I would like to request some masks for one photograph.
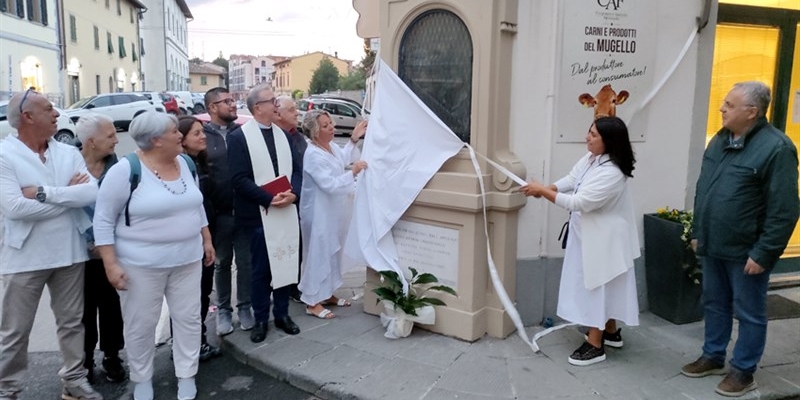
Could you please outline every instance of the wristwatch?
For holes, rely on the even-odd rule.
[[[42,203],[44,203],[46,199],[46,194],[44,190],[44,187],[40,186],[39,186],[35,195],[35,199]]]

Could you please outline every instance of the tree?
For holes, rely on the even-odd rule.
[[[189,60],[189,62],[193,64],[202,64],[206,61],[204,61],[198,57],[195,57]]]
[[[363,48],[365,53],[364,58],[360,62],[357,68],[361,70],[364,77],[368,75],[374,63],[376,53],[371,50],[370,45],[370,39],[366,38],[368,39],[364,39],[364,44]]]
[[[220,50],[218,57],[212,61],[212,63],[219,66],[225,68],[224,75],[225,87],[227,88],[229,85],[229,74],[228,72],[229,68],[229,64],[228,60],[224,58],[222,53]]]
[[[309,89],[309,94],[316,94],[325,92],[329,90],[335,90],[338,86],[340,77],[338,71],[332,62],[327,58],[323,58],[320,62],[317,69],[313,73]]]
[[[339,80],[339,89],[344,90],[364,90],[366,85],[364,72],[360,68],[355,68],[348,73],[348,75],[342,76]]]

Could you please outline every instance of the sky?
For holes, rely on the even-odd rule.
[[[226,59],[231,54],[294,56],[319,51],[331,54],[338,52],[339,58],[351,60],[356,64],[363,58],[363,40],[356,35],[357,12],[352,8],[352,0],[186,0],[194,19],[188,23],[188,36],[189,58],[198,57],[207,61],[215,59],[221,51]]]

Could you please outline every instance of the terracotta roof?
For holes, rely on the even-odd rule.
[[[201,74],[208,74],[221,75],[225,73],[225,68],[224,68],[212,63],[194,64],[190,63],[190,73]]]

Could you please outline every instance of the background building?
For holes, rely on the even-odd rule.
[[[139,25],[140,15],[145,11],[145,7],[139,0],[119,0],[88,2],[84,0],[63,0],[62,27],[60,32],[64,46],[62,78],[64,83],[65,105],[71,104],[83,97],[103,93],[141,90],[140,77],[140,46]]]
[[[314,71],[318,68],[320,61],[324,58],[329,59],[338,70],[340,76],[346,75],[351,67],[351,61],[339,59],[336,52],[333,56],[320,52],[314,52],[308,54],[287,58],[274,64],[275,75],[273,81],[273,86],[276,94],[282,94],[291,95],[293,91],[298,90],[302,91],[304,95],[308,95],[311,79]]]
[[[168,90],[189,90],[188,35],[187,24],[193,17],[185,0],[141,0],[149,12],[144,13],[140,24],[142,64],[142,90],[153,90],[157,91]]]
[[[273,56],[231,55],[229,59],[229,66],[230,70],[229,77],[230,91],[235,99],[241,100],[245,98],[250,88],[257,84],[264,83],[270,84],[274,87],[272,79],[274,75],[274,63],[287,59],[287,57]]]
[[[32,87],[45,94],[53,101],[60,105],[63,91],[59,77],[59,58],[57,4],[55,0],[30,1],[0,0],[0,99],[8,99],[16,92],[20,92]]]
[[[189,91],[194,92],[205,92],[212,88],[219,87],[225,87],[225,68],[224,68],[212,63],[206,63],[198,64],[190,63],[189,69],[190,71],[190,84]]]

